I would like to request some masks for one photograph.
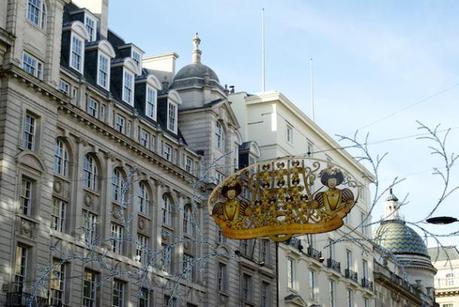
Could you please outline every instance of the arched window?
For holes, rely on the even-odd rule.
[[[27,20],[31,22],[34,25],[43,28],[45,28],[46,22],[46,18],[47,10],[45,2],[42,0],[28,0],[27,11]]]
[[[123,206],[125,206],[124,199],[125,201],[125,195],[126,193],[124,183],[125,185],[125,179],[120,169],[119,168],[115,168],[113,172],[112,181],[112,200],[116,202],[118,202]]]
[[[172,202],[170,196],[167,194],[163,194],[162,199],[162,203],[161,207],[162,211],[162,223],[165,225],[172,226],[172,221],[173,217],[172,212]]]
[[[138,196],[139,208],[140,213],[147,215],[149,214],[150,198],[148,188],[146,183],[141,181],[142,182],[139,182]]]
[[[184,208],[183,223],[184,234],[192,235],[193,233],[192,214],[192,211],[191,204],[186,204]]]
[[[84,157],[83,166],[83,173],[84,187],[92,190],[96,192],[98,188],[97,184],[98,174],[98,170],[96,162],[92,154],[88,154]]]
[[[66,146],[62,140],[58,139],[56,141],[55,157],[54,162],[54,173],[63,176],[67,176],[68,174],[68,152]]]

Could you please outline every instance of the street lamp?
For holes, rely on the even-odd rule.
[[[434,217],[426,219],[426,222],[432,224],[450,224],[455,222],[459,222],[459,219],[453,217],[445,216],[440,216],[438,217]]]

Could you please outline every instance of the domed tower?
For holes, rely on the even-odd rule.
[[[201,56],[202,52],[200,48],[201,39],[199,37],[197,32],[193,38],[192,63],[183,67],[176,73],[170,86],[170,89],[173,89],[180,93],[183,103],[179,107],[179,109],[185,109],[198,108],[202,107],[207,103],[220,99],[226,99],[227,95],[224,88],[220,84],[217,74],[209,67],[201,63]]]
[[[399,263],[407,274],[408,281],[418,287],[422,288],[424,293],[428,295],[427,289],[434,287],[434,277],[437,271],[433,266],[426,246],[423,240],[418,233],[408,226],[399,213],[400,204],[398,203],[398,199],[393,193],[391,189],[388,197],[385,202],[385,214],[383,219],[374,236],[376,243],[395,256]]]

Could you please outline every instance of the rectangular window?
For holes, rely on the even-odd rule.
[[[164,298],[164,307],[177,307],[177,299],[175,297],[171,297],[167,295],[165,295]]]
[[[370,307],[370,303],[368,298],[364,298],[364,307]]]
[[[60,232],[64,232],[65,230],[65,215],[67,204],[67,203],[62,200],[55,198],[53,200],[53,210],[51,216],[51,228],[55,230]]]
[[[24,289],[26,283],[26,279],[28,274],[28,260],[30,248],[25,246],[19,243],[16,247],[16,253],[15,266],[14,275],[15,273],[14,279],[15,285],[14,283],[15,292],[19,292],[22,293]]]
[[[98,102],[92,98],[88,96],[86,108],[87,113],[94,117],[98,118]]]
[[[185,280],[192,281],[194,278],[193,269],[194,261],[194,257],[190,255],[186,254],[183,254],[183,275]]]
[[[228,291],[227,290],[227,269],[226,264],[222,263],[219,263],[218,266],[218,277],[217,275],[218,281],[217,279],[218,285],[218,290],[224,292]]]
[[[86,210],[83,210],[83,238],[86,244],[91,245],[96,243],[97,216],[94,214]]]
[[[166,144],[164,144],[163,147],[163,156],[166,160],[171,161],[172,161],[172,147],[170,145]]]
[[[127,102],[128,104],[133,105],[134,89],[134,75],[126,70],[127,69],[124,69],[123,78],[123,90],[122,97],[123,101]]]
[[[20,206],[21,213],[29,217],[32,213],[32,202],[34,182],[29,178],[23,176],[22,179],[21,185]]]
[[[156,120],[156,110],[157,94],[157,90],[152,87],[148,85],[147,84],[146,91],[146,108],[145,113],[146,111],[146,116],[154,120]]]
[[[350,250],[346,249],[346,269],[351,270],[353,269],[352,261],[353,262],[352,256],[352,252]]]
[[[143,145],[143,146],[147,148],[149,147],[150,137],[150,133],[144,129],[139,127],[139,143]]]
[[[260,242],[260,260],[266,264],[267,265],[269,265],[271,261],[270,258],[270,241],[265,239],[262,239]]]
[[[50,276],[50,289],[49,300],[51,306],[60,306],[64,305],[65,301],[65,282],[66,278],[65,269],[65,264],[59,259],[53,259],[53,264],[52,270]]]
[[[59,90],[66,94],[66,95],[70,95],[70,84],[67,82],[61,79],[59,82]]]
[[[291,125],[287,124],[286,131],[286,138],[288,143],[293,143],[293,127]]]
[[[98,64],[97,83],[98,85],[108,90],[109,90],[110,69],[110,64],[109,66],[110,61],[109,57],[108,57],[102,53],[99,52],[98,60]]]
[[[362,234],[366,235],[366,224],[365,226],[366,220],[365,222],[366,216],[364,212],[360,212],[360,230]]]
[[[310,296],[312,301],[316,300],[316,276],[315,271],[311,270],[309,270],[309,282]]]
[[[220,122],[216,122],[216,129],[215,133],[216,141],[216,148],[222,151],[222,153],[225,149],[225,140],[223,127],[221,123]]]
[[[71,36],[71,46],[70,59],[69,64],[70,62],[70,67],[76,70],[81,73],[83,73],[84,53],[84,45],[83,40],[76,35],[72,33]]]
[[[115,117],[115,129],[121,133],[125,134],[125,125],[126,121],[124,117],[118,114],[116,114]]]
[[[186,156],[185,161],[185,170],[190,173],[193,173],[194,169],[194,164],[192,158],[188,156]]]
[[[362,272],[363,278],[368,279],[368,264],[367,260],[363,259],[362,262]]]
[[[287,258],[287,284],[288,288],[293,289],[294,289],[295,285],[295,273],[294,260],[291,258]]]
[[[170,102],[168,104],[168,121],[167,126],[170,131],[175,132],[176,132],[177,128],[177,122],[176,124],[177,118],[177,106],[174,104]]]
[[[271,305],[271,288],[270,284],[264,281],[263,281],[261,285],[261,306],[266,307],[270,307]]]
[[[141,68],[141,54],[132,48],[131,56],[134,61],[135,61],[138,68],[138,72],[140,72]]]
[[[353,291],[351,289],[347,289],[347,306],[350,307],[354,307],[353,304]]]
[[[96,307],[98,302],[98,293],[97,289],[98,287],[97,285],[99,281],[99,274],[91,270],[87,269],[86,268],[84,272],[83,295],[83,306],[88,307]]]
[[[330,307],[336,307],[336,297],[335,299],[336,293],[336,288],[335,281],[333,280],[329,280],[329,289],[330,303]]]
[[[111,239],[112,249],[111,247],[112,252],[119,254],[123,254],[124,240],[124,227],[120,225],[112,223],[111,226]]]
[[[329,240],[329,258],[331,259],[335,259],[335,245],[334,240],[330,239]]]
[[[252,276],[249,275],[245,273],[243,273],[242,278],[242,295],[243,301],[247,302],[251,302],[252,300]]]
[[[89,34],[89,42],[95,41],[97,36],[97,21],[91,17],[87,15],[85,17],[85,27]]]
[[[149,289],[145,288],[141,288],[140,290],[139,297],[139,303],[138,307],[150,307],[150,293]]]
[[[116,279],[113,280],[112,299],[112,307],[121,307],[125,306],[125,293],[126,283],[120,280]]]
[[[39,79],[43,79],[43,63],[40,61],[35,57],[31,55],[26,52],[25,51],[22,55],[22,67],[25,71],[26,72]]]
[[[144,264],[146,264],[148,260],[148,249],[149,243],[148,245],[149,238],[143,235],[139,234],[137,234],[136,247],[136,260]]]
[[[40,26],[41,24],[40,19],[42,16],[42,9],[43,9],[41,0],[28,0],[27,15],[27,20],[31,22],[32,24],[36,26]]]
[[[31,114],[27,113],[25,118],[23,134],[23,144],[24,148],[31,150],[34,150],[35,144],[35,139],[36,125],[37,119],[33,116]]]
[[[170,274],[172,273],[173,257],[173,246],[166,244],[162,244],[162,252],[163,266],[163,270],[168,273]]]

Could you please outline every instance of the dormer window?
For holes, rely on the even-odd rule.
[[[167,126],[168,130],[173,131],[171,132],[177,133],[177,105],[174,103],[169,101],[168,104],[167,110],[168,118]]]
[[[91,16],[87,14],[85,14],[84,23],[87,31],[89,35],[88,41],[91,42],[96,40],[97,36],[97,20]]]
[[[133,45],[131,45],[131,57],[134,61],[136,63],[137,69],[136,73],[139,75],[141,75],[142,67],[142,58],[144,53],[138,48]]]
[[[108,90],[109,90],[110,71],[110,67],[109,62],[110,62],[110,58],[103,53],[99,51],[98,60],[97,80],[97,84],[102,87]]]
[[[149,85],[147,85],[146,88],[146,107],[145,111],[147,116],[152,119],[156,121],[156,109],[157,93],[156,89]]]
[[[70,67],[76,70],[81,73],[83,73],[84,54],[83,49],[84,43],[83,39],[74,33],[71,34],[70,59]]]
[[[134,90],[134,74],[133,74],[125,69],[123,71],[123,81],[122,100],[124,101],[131,105],[133,105]]]

